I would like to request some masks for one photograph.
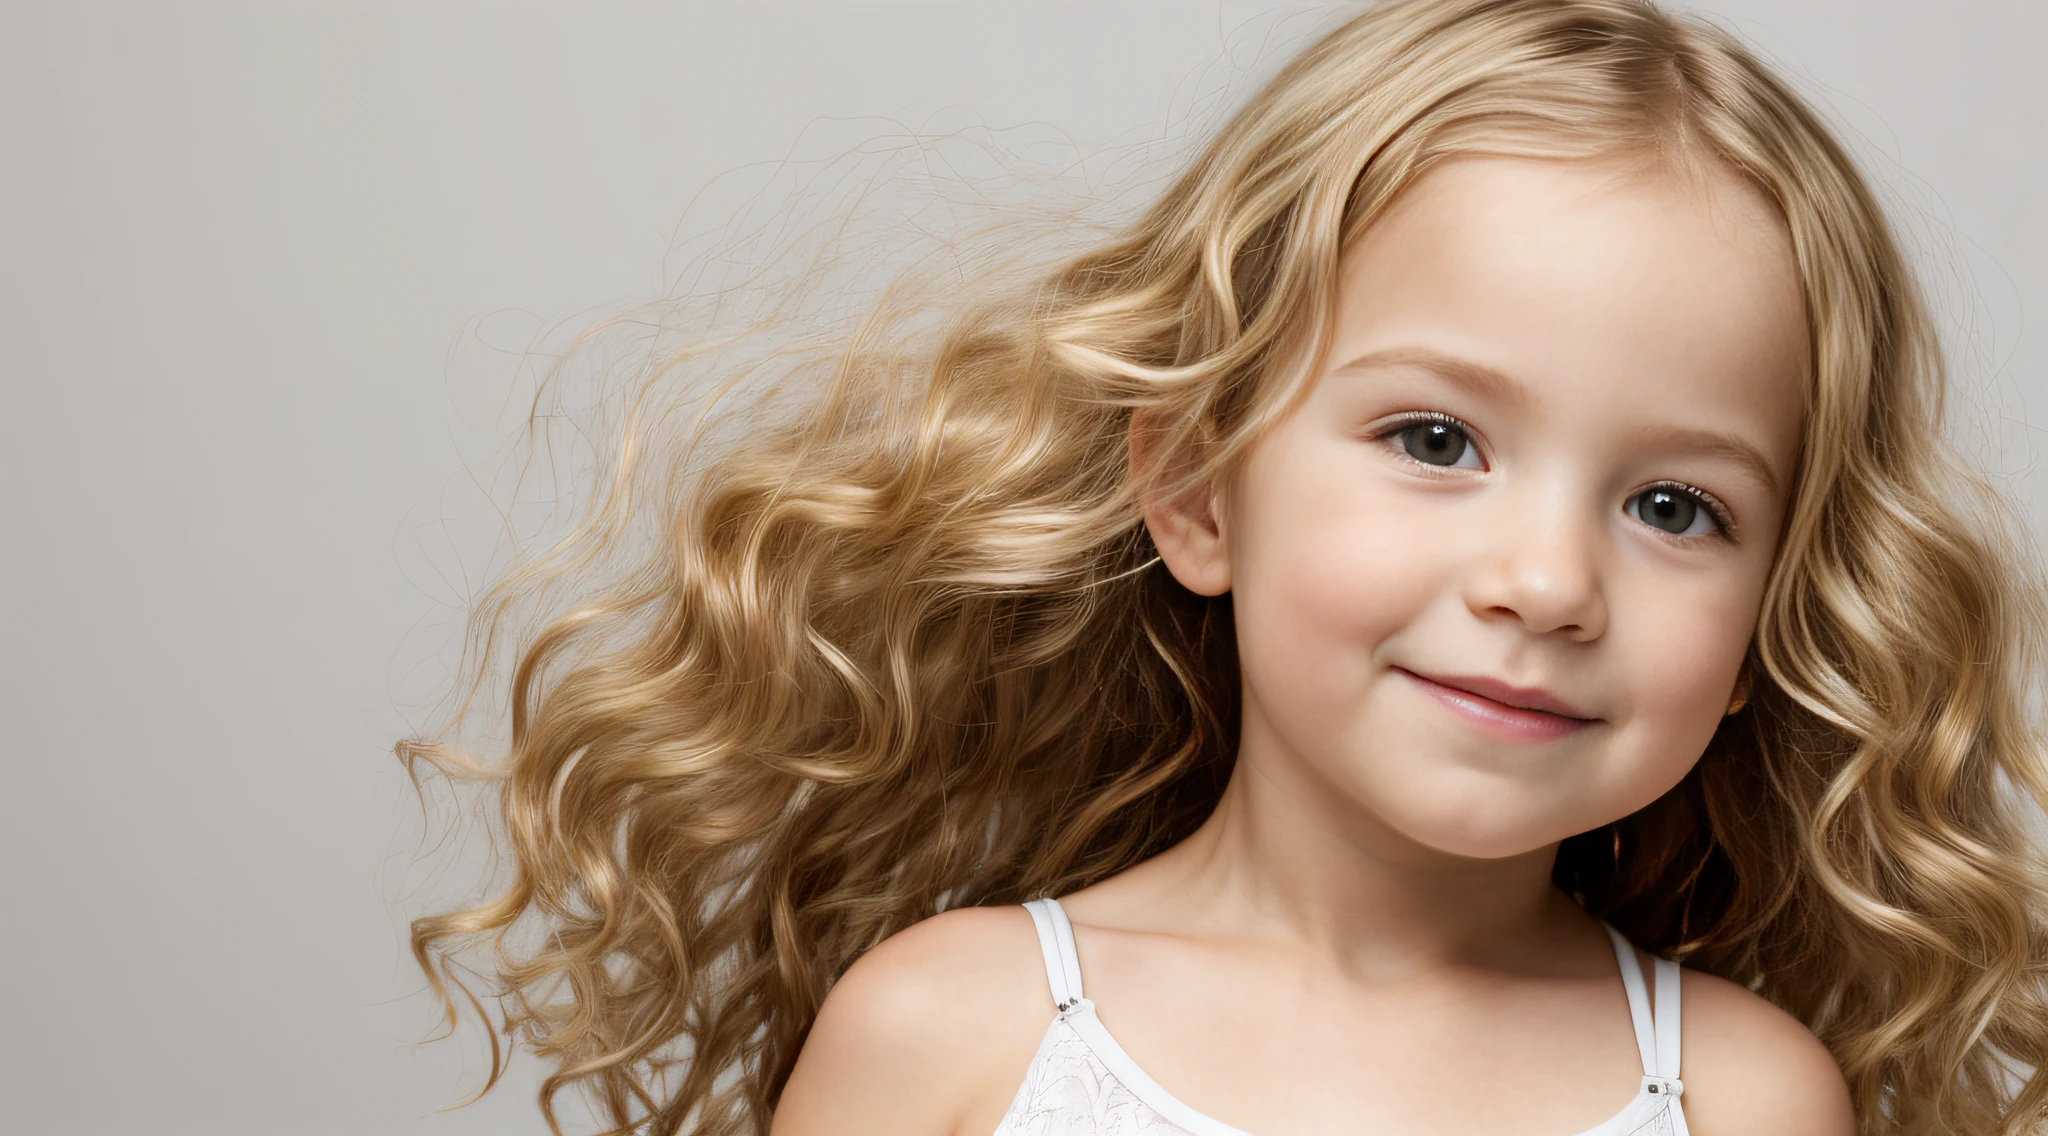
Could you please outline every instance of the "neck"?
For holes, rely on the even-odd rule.
[[[1213,815],[1192,837],[1159,859],[1158,868],[1177,877],[1167,892],[1197,909],[1186,913],[1202,923],[1255,938],[1289,940],[1350,969],[1390,973],[1441,963],[1492,963],[1504,944],[1518,944],[1517,956],[1585,917],[1550,882],[1556,844],[1505,858],[1476,858],[1448,853],[1410,839],[1283,747],[1249,713],[1237,767]]]

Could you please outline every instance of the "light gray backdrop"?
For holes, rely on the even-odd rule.
[[[1321,11],[1231,0],[1089,0],[1065,3],[223,3],[13,3],[0,6],[0,525],[0,843],[7,866],[0,953],[0,1130],[12,1133],[539,1133],[528,1060],[507,1089],[457,1113],[433,1111],[478,1084],[478,1039],[414,1049],[432,1018],[400,940],[442,877],[415,862],[419,823],[388,747],[421,717],[445,678],[451,611],[482,573],[495,536],[472,473],[493,468],[529,381],[518,352],[616,302],[661,291],[686,222],[742,205],[747,172],[792,152],[936,121],[1064,132],[1076,146],[1147,140],[1205,112],[1204,94],[1242,92]],[[2045,8],[2016,0],[1717,0],[1710,4],[1829,106],[1899,203],[1952,325],[1971,412],[1965,426],[2044,532],[2048,482],[2033,466],[2048,407],[2048,232],[2042,218]]]

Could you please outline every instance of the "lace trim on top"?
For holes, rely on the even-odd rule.
[[[1070,924],[1055,899],[1040,899],[1027,904],[1039,935],[1057,1011],[995,1136],[1250,1136],[1186,1105],[1154,1081],[1129,1056],[1098,1019],[1093,1002],[1083,997]],[[1647,991],[1629,942],[1610,927],[1645,1073],[1636,1095],[1616,1116],[1576,1136],[1689,1136],[1680,1102],[1683,1086],[1679,1078],[1679,968],[1665,959],[1655,959],[1656,1004],[1667,1012],[1653,1016]]]

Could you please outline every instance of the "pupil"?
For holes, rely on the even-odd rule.
[[[1699,508],[1698,504],[1688,496],[1668,490],[1651,490],[1642,495],[1639,515],[1649,524],[1675,534],[1682,534],[1692,526]]]
[[[1405,431],[1404,447],[1411,456],[1426,463],[1447,466],[1456,464],[1462,457],[1468,442],[1462,431],[1443,423],[1427,423]]]

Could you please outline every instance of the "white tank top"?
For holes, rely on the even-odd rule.
[[[1071,926],[1058,901],[1048,898],[1025,903],[1035,923],[1057,1012],[995,1136],[1249,1136],[1180,1102],[1138,1067],[1100,1022],[1092,1002],[1084,997]],[[1656,1015],[1629,941],[1610,928],[1645,1073],[1636,1096],[1617,1115],[1577,1136],[1689,1136],[1679,1100],[1679,966],[1664,959],[1655,959]]]

